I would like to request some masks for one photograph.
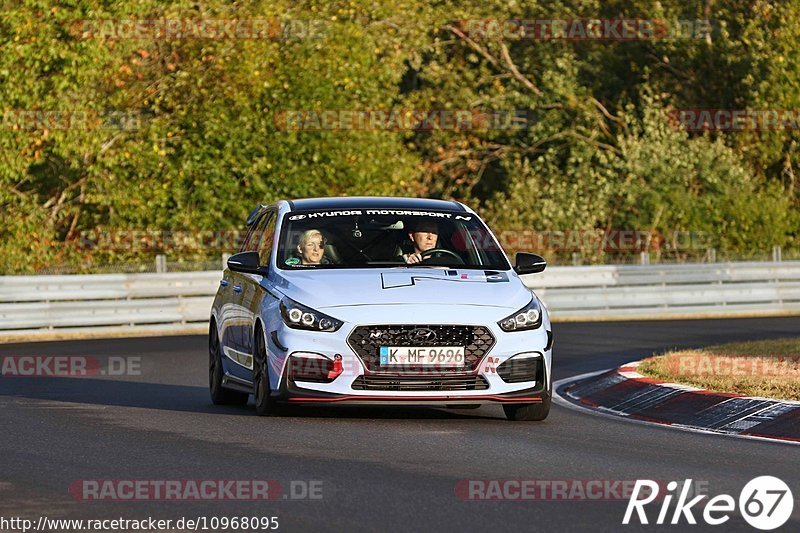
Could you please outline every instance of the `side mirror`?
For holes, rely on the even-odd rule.
[[[538,273],[544,271],[547,264],[545,259],[538,255],[530,253],[520,252],[516,254],[515,260],[514,271],[521,275],[524,274]]]
[[[233,255],[228,258],[227,263],[228,268],[232,271],[244,273],[257,274],[265,275],[267,267],[260,265],[259,253],[254,251],[248,251],[246,252],[241,252]]]

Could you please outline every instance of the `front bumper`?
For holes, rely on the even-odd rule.
[[[348,342],[349,335],[357,328],[370,322],[347,323],[335,333],[320,333],[291,329],[279,323],[276,331],[267,334],[270,354],[272,388],[278,399],[292,403],[311,403],[383,404],[402,405],[449,405],[487,403],[537,403],[550,394],[551,376],[552,335],[549,322],[545,320],[539,329],[521,332],[504,332],[494,323],[480,322],[481,327],[489,329],[495,341],[470,371],[440,373],[432,372],[380,372],[357,355]],[[300,353],[316,354],[332,360],[337,354],[342,356],[342,372],[330,382],[306,381],[294,377],[289,363],[291,355]],[[508,372],[502,373],[504,363],[523,352],[538,361],[539,370],[530,381],[508,380]]]
[[[415,395],[411,394],[397,395],[388,392],[365,394],[351,394],[329,393],[308,390],[299,386],[288,380],[287,393],[283,400],[290,403],[307,404],[334,403],[345,403],[349,405],[468,405],[479,403],[498,403],[502,404],[517,403],[541,403],[549,393],[544,386],[511,393],[499,394],[475,394],[469,395],[458,393],[441,393],[425,395]]]

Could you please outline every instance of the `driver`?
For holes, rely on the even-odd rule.
[[[423,262],[422,253],[437,246],[439,230],[437,225],[434,221],[424,220],[416,224],[413,232],[409,233],[409,238],[413,243],[414,251],[407,254],[403,254],[403,258],[407,264],[413,264]]]
[[[297,247],[297,251],[300,256],[300,262],[304,265],[315,265],[324,264],[328,262],[324,257],[325,251],[324,249],[325,241],[323,234],[318,229],[309,229],[302,234]]]

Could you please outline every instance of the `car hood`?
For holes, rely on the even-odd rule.
[[[287,296],[301,303],[317,309],[359,305],[434,304],[487,306],[508,309],[513,312],[530,302],[531,292],[513,271],[470,270],[426,268],[381,269],[294,271],[276,273],[274,281],[277,289]]]

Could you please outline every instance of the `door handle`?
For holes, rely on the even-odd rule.
[[[241,285],[234,285],[233,289],[235,293],[240,293],[242,292],[242,288]]]

